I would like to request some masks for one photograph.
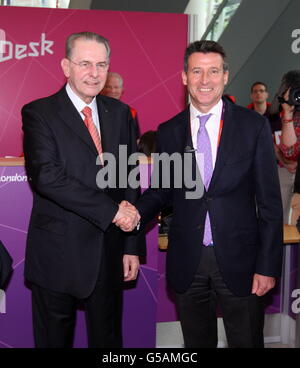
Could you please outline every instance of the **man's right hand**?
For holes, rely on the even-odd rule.
[[[123,231],[128,232],[132,231],[137,225],[141,218],[138,212],[135,207],[130,203],[127,201],[122,201],[119,205],[119,209],[115,217],[112,222],[114,223],[123,230]]]

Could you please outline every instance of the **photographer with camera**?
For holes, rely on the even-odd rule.
[[[280,151],[279,153],[283,155],[283,162],[286,162],[286,166],[291,174],[297,170],[295,179],[293,174],[293,180],[291,188],[291,192],[295,192],[291,200],[292,214],[292,219],[288,222],[295,225],[300,213],[300,186],[300,165],[296,163],[300,156],[300,70],[293,70],[288,72],[283,76],[280,87],[276,95],[271,108],[272,112],[278,112],[281,119],[282,129],[280,140],[278,147]]]
[[[282,131],[280,148],[286,158],[291,159],[298,159],[300,152],[300,70],[298,71],[291,71],[286,74],[283,78],[283,84],[285,84],[287,88],[285,89],[284,93],[278,96],[278,100],[281,105],[282,109]]]
[[[278,170],[284,217],[284,222],[285,224],[289,223],[289,217],[292,197],[294,190],[295,174],[297,167],[297,158],[294,154],[294,143],[298,140],[291,141],[289,134],[286,136],[287,133],[286,128],[291,129],[295,139],[295,134],[293,125],[294,115],[294,108],[288,99],[290,88],[292,91],[291,98],[297,90],[297,86],[300,86],[298,82],[300,79],[300,71],[290,71],[283,75],[280,86],[276,94],[270,107],[270,114],[269,118],[274,138],[274,146],[278,164]],[[299,115],[295,117],[295,122],[299,120]],[[297,123],[300,129],[300,122]]]

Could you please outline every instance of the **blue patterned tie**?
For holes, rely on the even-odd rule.
[[[201,162],[203,162],[203,173],[199,167],[202,176],[203,182],[207,191],[212,176],[213,170],[212,155],[210,139],[205,125],[209,118],[210,118],[211,114],[207,114],[209,115],[198,116],[199,121],[200,125],[197,135],[197,154],[200,154]],[[207,245],[212,244],[212,235],[209,215],[207,212],[205,223],[205,228],[204,233],[203,244],[207,246]]]

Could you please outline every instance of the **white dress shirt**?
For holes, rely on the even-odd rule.
[[[213,168],[215,167],[216,158],[218,146],[218,142],[220,127],[223,104],[222,98],[211,110],[206,113],[203,113],[197,110],[191,103],[190,106],[190,112],[191,132],[193,145],[194,149],[197,149],[197,135],[199,128],[200,123],[197,117],[198,115],[202,116],[203,115],[212,114],[206,123],[206,127],[209,137],[211,145],[212,154],[212,158]]]
[[[66,87],[66,91],[73,104],[79,113],[83,120],[84,120],[85,117],[81,111],[87,106],[91,108],[92,110],[92,115],[93,121],[97,129],[100,136],[101,137],[100,127],[99,118],[96,100],[95,96],[90,104],[86,104],[81,98],[76,95],[68,83],[67,83]]]

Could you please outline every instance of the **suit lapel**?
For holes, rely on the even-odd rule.
[[[225,106],[225,110],[223,127],[219,146],[217,152],[215,167],[213,173],[213,174],[209,188],[209,191],[213,190],[214,187],[218,181],[219,176],[225,163],[231,152],[232,146],[235,141],[235,129],[236,125],[234,119],[233,109],[233,105],[229,102],[223,99]]]
[[[97,96],[96,99],[101,131],[101,140],[103,152],[110,152],[117,156],[118,152],[119,133],[120,131],[119,124],[123,123],[114,119],[113,111],[109,105],[106,102],[102,100],[101,96]],[[86,128],[80,115],[66,93],[64,86],[58,93],[57,95],[59,106],[58,113],[63,120],[69,127],[92,151],[97,156],[98,154],[97,150],[88,130]]]
[[[174,147],[177,147],[176,151],[180,153],[191,151],[193,148],[191,133],[190,126],[190,117],[189,108],[187,108],[178,118],[177,126],[174,130],[174,134],[175,138]]]
[[[175,139],[174,142],[174,147],[176,147],[175,152],[178,152],[183,155],[186,154],[192,154],[192,161],[190,167],[189,160],[185,161],[185,159],[183,156],[183,165],[188,165],[183,168],[184,175],[188,175],[188,177],[194,181],[196,178],[196,171],[198,168],[196,158],[196,147],[193,146],[192,133],[191,135],[190,113],[190,109],[189,107],[181,113],[178,118],[177,126],[174,130]],[[187,189],[185,186],[186,183],[184,178],[183,182],[184,186],[184,190],[190,190],[190,188]],[[202,183],[200,172],[199,172],[201,183]]]
[[[98,111],[100,124],[101,134],[101,139],[103,152],[108,152],[114,154],[117,159],[118,155],[118,145],[120,141],[120,134],[121,130],[119,125],[126,122],[115,119],[115,112],[112,108],[100,95],[96,97]]]
[[[98,156],[98,153],[90,134],[88,130],[85,126],[83,121],[80,115],[71,101],[66,91],[64,86],[57,94],[58,102],[58,113],[61,118],[78,137]]]

